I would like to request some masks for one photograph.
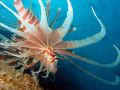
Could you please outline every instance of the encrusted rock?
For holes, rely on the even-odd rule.
[[[5,64],[0,61],[0,90],[43,90],[39,87],[38,83],[34,80],[34,78],[29,75],[24,74],[26,75],[24,75],[18,71],[17,71],[14,69]]]

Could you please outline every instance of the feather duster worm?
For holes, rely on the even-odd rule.
[[[94,35],[91,36],[81,40],[63,41],[63,39],[67,34],[67,33],[75,30],[75,28],[71,30],[70,28],[73,18],[73,9],[70,0],[66,0],[68,5],[67,17],[66,18],[64,22],[60,27],[55,30],[52,30],[52,28],[58,17],[61,9],[59,8],[55,18],[49,26],[48,22],[50,11],[50,0],[47,0],[46,11],[42,1],[43,0],[38,0],[39,5],[41,10],[41,19],[39,20],[31,13],[29,9],[25,9],[23,5],[21,0],[14,0],[14,5],[18,13],[17,13],[11,9],[1,1],[0,0],[0,4],[14,15],[19,20],[20,28],[16,29],[13,28],[8,26],[5,24],[0,22],[0,26],[1,26],[7,29],[7,30],[16,34],[15,39],[9,40],[5,37],[1,35],[3,39],[4,39],[10,42],[8,43],[0,43],[1,47],[5,49],[4,52],[1,52],[2,55],[7,55],[11,56],[15,58],[14,60],[16,61],[18,60],[19,61],[18,64],[22,64],[25,68],[28,68],[33,66],[38,62],[40,62],[40,67],[38,71],[32,71],[33,75],[40,73],[42,71],[46,71],[46,76],[43,77],[48,77],[48,76],[50,72],[55,73],[56,73],[57,69],[57,65],[59,58],[60,60],[59,56],[67,60],[73,64],[81,70],[87,74],[105,83],[115,85],[119,83],[120,79],[117,75],[115,81],[108,81],[101,78],[97,76],[83,68],[79,65],[75,63],[66,56],[70,56],[76,58],[81,61],[86,62],[86,63],[101,67],[108,68],[117,66],[120,62],[120,52],[118,48],[114,45],[113,45],[116,50],[118,55],[116,60],[113,62],[109,64],[102,64],[93,60],[85,58],[81,56],[79,56],[69,51],[69,49],[79,48],[87,46],[95,43],[101,40],[105,37],[106,33],[106,31],[105,27],[101,21],[97,16],[93,8],[91,7],[93,14],[97,20],[100,25],[101,29],[99,32]],[[9,60],[5,60],[8,61],[10,64]],[[32,58],[32,60],[30,59],[28,58]],[[7,48],[7,49],[5,48],[6,46]]]

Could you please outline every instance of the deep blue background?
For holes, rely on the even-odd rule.
[[[120,47],[120,0],[70,0],[72,4],[74,12],[74,19],[72,25],[73,26],[77,27],[77,31],[67,34],[69,35],[65,37],[65,40],[82,39],[86,37],[88,37],[100,31],[100,27],[98,23],[93,15],[91,10],[90,5],[93,5],[94,8],[96,13],[101,20],[104,24],[107,30],[107,33],[104,39],[103,39],[99,42],[95,44],[90,45],[83,48],[79,48],[74,50],[76,54],[89,58],[102,63],[108,63],[114,61],[116,58],[117,54],[115,50],[112,45],[113,44],[117,45],[119,49]],[[56,81],[54,82],[45,83],[46,87],[49,86],[50,88],[54,88],[54,90],[94,90],[119,90],[120,88],[120,84],[115,86],[108,85],[101,82],[87,75],[78,69],[73,65],[66,61],[61,60],[58,65],[58,71],[56,75]],[[110,69],[101,68],[90,65],[82,62],[72,58],[71,59],[85,68],[86,68],[97,75],[106,79],[110,80],[114,80],[114,77],[112,73],[116,74],[120,76],[120,65],[114,68]],[[61,6],[62,10],[61,13],[56,23],[54,28],[60,26],[63,22],[66,16],[67,10],[67,5],[66,0],[52,0],[51,9],[51,20],[53,19],[56,13],[57,8]],[[15,24],[16,18],[10,13],[5,9],[1,6],[0,7],[0,21],[5,23],[11,26],[16,27]],[[40,15],[40,9],[37,0],[23,0],[25,7],[29,8],[32,1],[33,4],[31,8],[34,14],[38,16],[39,19]],[[13,0],[2,0],[7,5],[14,10],[15,10],[14,6],[13,5]],[[1,33],[5,35],[10,36],[10,33],[5,31],[0,31],[0,33]],[[45,0],[43,0],[43,1],[45,5]]]

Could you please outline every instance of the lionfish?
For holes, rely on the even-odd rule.
[[[24,8],[23,4],[21,0],[14,0],[14,5],[17,11],[17,13],[11,9],[1,1],[0,0],[0,4],[10,12],[18,19],[20,27],[18,28],[13,28],[1,22],[0,21],[0,26],[3,27],[14,34],[12,39],[9,39],[1,34],[1,38],[8,42],[1,42],[0,44],[3,51],[1,52],[1,56],[6,59],[10,59],[5,61],[10,63],[14,61],[19,61],[18,64],[22,63],[23,67],[28,68],[32,67],[32,66],[36,65],[36,63],[40,62],[39,70],[37,71],[32,70],[33,75],[39,73],[43,71],[46,71],[46,75],[43,77],[48,77],[49,73],[56,73],[57,71],[57,64],[59,60],[60,59],[64,59],[75,65],[78,69],[82,70],[82,71],[98,80],[99,80],[108,84],[115,85],[119,83],[120,79],[117,75],[115,81],[109,81],[99,77],[90,72],[79,65],[66,56],[70,56],[79,60],[86,63],[105,68],[109,68],[117,66],[120,62],[120,52],[118,48],[114,45],[112,46],[116,49],[118,56],[117,54],[117,59],[113,62],[109,64],[102,64],[93,60],[80,56],[72,52],[71,49],[84,47],[95,43],[101,40],[105,37],[106,33],[106,31],[105,27],[101,21],[96,14],[92,6],[91,7],[93,14],[100,25],[101,29],[100,32],[96,33],[96,34],[81,40],[79,40],[63,41],[63,38],[70,32],[75,30],[75,28],[71,30],[70,27],[72,23],[73,17],[73,9],[70,0],[66,0],[67,2],[68,8],[67,15],[65,19],[63,24],[59,27],[57,29],[53,30],[53,26],[56,21],[61,9],[58,9],[58,11],[51,25],[48,24],[48,20],[50,12],[50,5],[51,1],[47,0],[46,5],[46,9],[44,6],[42,0],[38,0],[38,3],[40,7],[41,11],[40,21],[35,15],[34,17],[33,13],[28,9]],[[11,56],[11,59],[8,58]],[[3,57],[6,56],[8,57]]]

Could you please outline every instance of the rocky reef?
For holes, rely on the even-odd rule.
[[[32,76],[25,74],[23,74],[11,67],[10,67],[4,63],[3,64],[0,60],[0,90],[44,90],[40,87],[39,86],[37,82],[36,82]]]

